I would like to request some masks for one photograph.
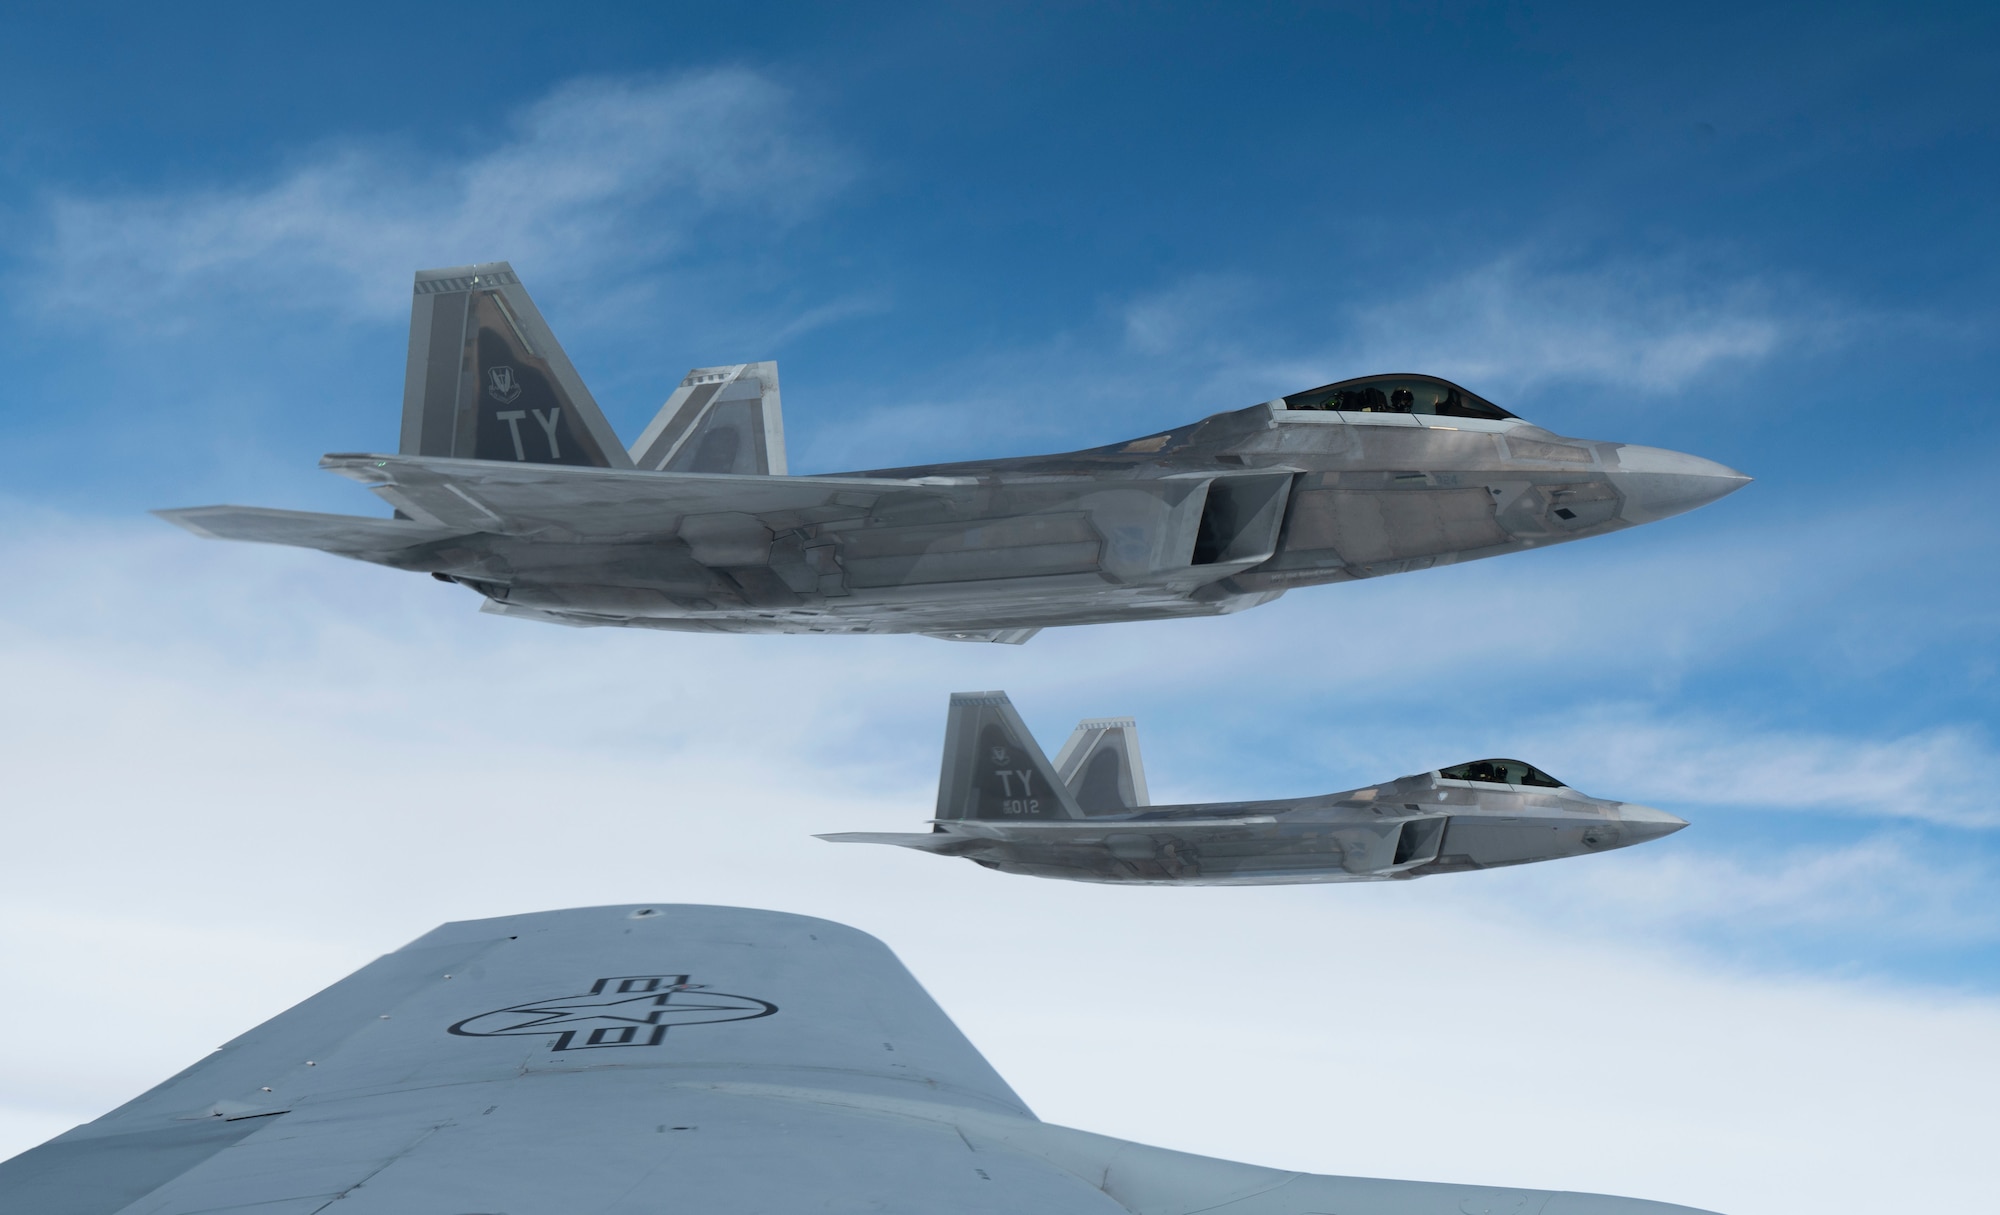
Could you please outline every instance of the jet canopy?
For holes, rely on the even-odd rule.
[[[1483,759],[1440,770],[1439,775],[1442,779],[1551,788],[1564,787],[1563,783],[1525,762],[1511,759]]]
[[[1427,376],[1401,374],[1362,377],[1285,396],[1284,400],[1289,410],[1420,414],[1492,420],[1506,420],[1517,416],[1447,381]]]

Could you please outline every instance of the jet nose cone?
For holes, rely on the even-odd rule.
[[[1693,455],[1657,448],[1624,444],[1617,450],[1618,468],[1609,475],[1626,499],[1619,516],[1630,524],[1645,523],[1683,513],[1719,499],[1749,483],[1751,478],[1726,466]]]
[[[1619,806],[1621,844],[1627,846],[1665,837],[1687,826],[1688,821],[1668,812],[1641,805],[1626,803]]]

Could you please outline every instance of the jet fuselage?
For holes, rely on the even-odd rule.
[[[647,475],[585,469],[546,470],[563,525],[474,532],[404,554],[397,564],[474,586],[500,610],[576,623],[737,632],[923,632],[965,640],[1005,640],[1042,626],[1220,614],[1260,605],[1292,588],[1422,569],[1603,534],[1692,509],[1740,487],[1748,478],[1707,460],[1655,448],[1561,437],[1522,421],[1297,410],[1275,401],[1126,443],[1060,455],[790,479],[802,490],[824,483],[824,501],[760,509],[749,486],[744,509],[662,517],[650,535],[591,535],[588,480]],[[480,499],[478,468],[466,468],[459,495]],[[371,461],[334,459],[336,468],[367,478]]]
[[[928,833],[845,832],[820,836],[832,842],[884,844],[966,859],[1010,873],[1110,883],[1248,885],[1389,880],[1513,865],[1606,851],[1662,837],[1686,826],[1685,820],[1651,807],[1590,797],[1519,759],[1477,760],[1354,790],[1300,799],[1152,806],[1135,724],[1131,718],[1084,719],[1051,763],[1004,691],[954,693],[950,698],[935,813]]]
[[[1281,801],[1150,807],[1142,811],[1068,821],[940,820],[933,834],[872,838],[973,861],[1007,872],[1063,879],[1127,884],[1252,885],[1392,880],[1499,867],[1596,853],[1657,839],[1685,827],[1685,820],[1650,807],[1590,797],[1566,786],[1542,787],[1450,779],[1431,772],[1349,792]]]

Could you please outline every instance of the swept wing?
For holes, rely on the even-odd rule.
[[[584,909],[448,924],[264,1024],[123,1107],[0,1165],[0,1210],[52,1215],[209,1215],[213,1213],[392,1215],[506,1211],[514,1215],[647,1215],[675,1211],[1045,1212],[1049,1215],[1307,1215],[1432,1215],[1481,1211],[1574,1215],[1688,1215],[1688,1208],[1605,1196],[1308,1175],[1162,1150],[1040,1123],[881,943],[851,928],[807,917],[719,907],[657,905]]]

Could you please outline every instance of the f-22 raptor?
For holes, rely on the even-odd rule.
[[[1047,626],[1217,615],[1268,603],[1289,589],[1417,570],[1592,536],[1683,513],[1740,488],[1749,478],[1717,463],[1668,450],[1554,435],[1453,383],[1421,374],[1378,375],[1326,385],[1108,446],[1061,454],[825,475],[787,476],[776,364],[761,362],[693,369],[631,447],[622,446],[509,264],[500,262],[417,273],[399,454],[328,454],[320,466],[365,484],[396,509],[389,520],[225,505],[158,512],[205,536],[306,546],[431,576],[476,591],[488,612],[569,625],[744,633],[922,633],[951,640],[1020,643]]]
[[[1126,718],[1081,721],[1051,765],[1003,691],[956,693],[951,697],[935,818],[929,833],[838,833],[819,836],[829,841],[888,844],[972,860],[983,866],[1017,874],[1119,884],[1249,885],[1398,880],[1591,854],[1660,838],[1687,826],[1686,820],[1652,807],[1589,797],[1519,759],[1482,759],[1354,790],[1300,799],[1151,806],[1133,720]]]

